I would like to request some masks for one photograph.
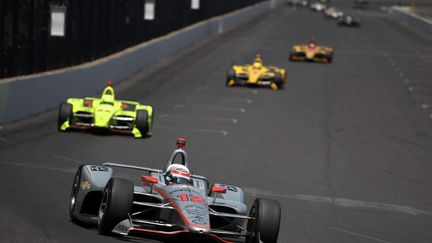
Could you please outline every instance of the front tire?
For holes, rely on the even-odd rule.
[[[65,122],[69,120],[69,123],[73,122],[72,121],[73,113],[73,109],[72,105],[68,103],[62,102],[60,105],[59,109],[58,118],[58,130],[61,131],[61,127],[63,124]]]
[[[108,182],[105,188],[104,192],[99,209],[98,218],[98,230],[100,234],[110,234],[115,226],[123,220],[128,218],[128,214],[131,210],[133,198],[134,188],[133,184],[129,181],[124,179],[118,178],[111,178]]]
[[[277,242],[280,225],[281,212],[280,205],[277,201],[269,199],[256,198],[250,212],[250,217],[255,218],[248,221],[247,228],[248,234],[246,238],[246,243],[257,243],[261,242],[266,243],[275,243]]]
[[[74,179],[72,186],[70,200],[69,212],[70,220],[74,222],[76,222],[78,221],[74,214],[76,207],[77,200],[81,182],[81,176],[84,165],[80,165],[78,169],[75,174]]]
[[[275,74],[275,78],[274,82],[276,85],[278,89],[282,89],[284,84],[284,81],[282,77],[281,73],[277,73]]]
[[[148,135],[149,131],[149,124],[148,119],[149,115],[147,110],[138,110],[136,114],[136,128],[141,132],[142,136],[142,137],[146,137]]]
[[[289,59],[291,61],[296,61],[295,56],[295,54],[291,53],[290,52]]]
[[[226,85],[227,87],[231,87],[236,85],[236,77],[235,73],[233,69],[229,69],[227,73],[226,81]]]

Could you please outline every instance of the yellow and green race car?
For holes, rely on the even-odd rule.
[[[153,108],[148,105],[144,105],[134,101],[116,100],[114,90],[112,86],[112,82],[108,82],[107,86],[103,91],[101,98],[88,97],[84,98],[69,98],[60,105],[58,117],[58,129],[61,131],[66,131],[70,129],[92,129],[105,130],[113,132],[131,134],[136,138],[151,136],[153,116]]]
[[[334,49],[326,46],[319,45],[318,46],[314,37],[312,37],[309,42],[308,44],[298,45],[294,45],[290,53],[290,58],[289,56],[290,61],[307,61],[312,62],[331,63],[333,60],[334,53]]]
[[[235,86],[258,86],[269,87],[274,90],[283,88],[285,81],[285,69],[280,68],[272,66],[264,66],[260,55],[256,55],[256,57],[252,65],[247,64],[245,65],[235,65],[230,69],[228,71],[226,81],[226,86],[230,87]]]

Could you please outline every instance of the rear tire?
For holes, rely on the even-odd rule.
[[[246,243],[258,243],[261,241],[264,243],[275,243],[277,242],[280,225],[281,211],[280,205],[276,200],[266,199],[256,198],[250,212],[250,216],[255,218],[248,221],[247,228],[248,234],[246,238]]]
[[[105,188],[99,209],[98,218],[98,230],[100,234],[110,234],[115,226],[119,223],[125,219],[128,219],[128,213],[131,211],[133,198],[134,188],[133,184],[129,181],[124,179],[118,178],[111,178],[108,182]]]
[[[60,105],[59,109],[58,118],[58,130],[61,131],[61,129],[60,129],[63,123],[69,120],[70,124],[71,123],[73,115],[73,109],[72,105],[68,103],[62,102]]]
[[[141,133],[143,137],[146,137],[149,131],[149,127],[148,116],[149,118],[148,111],[146,110],[138,110],[136,114],[136,127]]]

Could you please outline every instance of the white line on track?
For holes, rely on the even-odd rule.
[[[430,90],[431,88],[432,87],[424,86],[410,86],[408,87],[409,91],[410,91],[412,92],[418,90],[418,91],[425,90]]]
[[[422,60],[428,64],[429,64],[429,67],[432,63],[431,60],[428,60],[430,59],[425,57],[427,56],[423,56],[425,55],[419,53],[418,51],[417,54]]]
[[[370,240],[372,240],[383,243],[392,243],[389,241],[385,240],[362,233],[356,232],[351,231],[337,227],[330,226],[321,224],[321,223],[316,222],[312,222],[309,220],[308,220],[301,218],[291,216],[291,219],[294,220],[298,221],[302,221],[308,224],[314,225],[320,227],[336,231],[342,233],[351,235]]]
[[[64,160],[69,161],[76,163],[82,164],[84,162],[73,158],[61,155],[55,153],[49,152],[31,147],[8,141],[8,140],[2,137],[0,137],[0,140],[4,142],[12,145],[25,150],[32,151],[38,153],[47,155]]]
[[[408,206],[385,203],[365,201],[349,199],[341,198],[335,198],[322,196],[318,196],[299,194],[285,194],[252,188],[244,188],[245,192],[254,195],[264,195],[282,198],[305,201],[324,203],[331,204],[343,207],[356,208],[366,208],[378,210],[383,210],[414,215],[432,215],[432,212],[430,212]]]
[[[174,107],[174,109],[181,109],[186,107],[199,108],[215,109],[219,110],[232,111],[237,111],[243,113],[247,112],[246,111],[246,109],[242,108],[231,108],[215,106],[208,106],[192,105],[176,104]]]
[[[177,115],[166,114],[162,114],[158,117],[161,118],[167,118],[171,117],[176,118],[189,118],[206,120],[217,121],[230,122],[234,124],[237,124],[238,120],[233,118],[221,118],[209,117],[195,116]]]
[[[211,99],[220,100],[235,101],[242,102],[246,102],[248,104],[252,104],[252,99],[238,98],[232,98],[224,97],[212,98],[201,96],[186,96],[186,99],[196,99],[213,100]]]
[[[228,131],[224,130],[215,130],[209,129],[191,128],[180,127],[164,126],[157,125],[153,127],[156,128],[162,129],[175,130],[187,130],[196,132],[213,133],[217,133],[223,135],[221,136],[226,136],[228,135]]]
[[[52,167],[40,166],[29,163],[16,162],[4,161],[0,161],[0,164],[15,166],[22,167],[34,168],[36,169],[51,170],[61,172],[70,173],[74,173],[75,171],[75,169],[68,169],[56,168]]]
[[[429,82],[417,79],[415,80],[404,79],[403,82],[406,84],[410,84],[410,86],[420,86],[427,87],[431,86],[431,83]]]
[[[327,227],[333,230],[348,234],[354,235],[357,236],[371,240],[377,241],[378,242],[387,243],[391,243],[391,242],[381,239],[374,237],[359,233],[354,232],[339,228],[335,227]]]
[[[432,93],[431,95],[427,95],[417,94],[413,93],[413,97],[418,98],[431,99],[432,97]]]
[[[408,66],[404,65],[402,66],[394,67],[400,70],[404,70],[410,72],[430,72],[430,67],[428,66]]]

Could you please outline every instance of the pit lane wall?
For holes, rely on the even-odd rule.
[[[268,12],[277,6],[287,1],[285,0],[270,0],[204,21],[130,48],[102,59],[80,65],[39,74],[11,78],[0,80],[0,124],[10,122],[43,112],[56,107],[68,97],[81,97],[98,94],[103,89],[108,80],[118,83],[140,70],[151,66],[187,47],[202,40],[221,34]]]
[[[432,21],[431,21],[412,12],[411,7],[404,7],[394,6],[389,9],[390,13],[396,17],[401,21],[414,28],[420,31],[422,31],[429,34],[432,34]]]

